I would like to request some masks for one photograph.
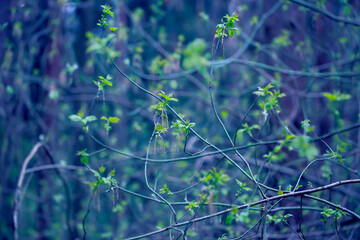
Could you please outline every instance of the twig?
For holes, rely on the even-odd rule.
[[[320,13],[324,15],[330,19],[347,24],[353,25],[356,26],[360,26],[360,22],[350,19],[337,16],[325,10],[301,0],[289,0],[292,2],[307,8]]]
[[[85,225],[86,223],[86,219],[90,212],[91,205],[95,194],[98,186],[99,186],[99,182],[97,182],[93,190],[92,194],[88,203],[88,205],[86,213],[83,218],[82,222],[83,234],[83,240],[87,239],[86,238],[87,233]]]
[[[303,218],[303,195],[301,195],[300,200],[300,216],[301,218],[299,224],[299,229],[301,233],[304,240],[306,240],[306,238],[302,230],[302,224],[304,219]]]
[[[25,173],[27,174],[39,171],[49,170],[58,169],[75,170],[84,170],[87,168],[76,166],[69,165],[51,164],[47,164],[49,165],[44,165],[38,166],[31,168],[26,169]]]
[[[236,207],[236,209],[242,209],[250,207],[261,204],[267,202],[293,197],[299,196],[312,193],[326,190],[338,186],[342,185],[360,183],[360,179],[353,179],[349,180],[345,180],[336,182],[331,184],[316,188],[296,192],[292,192],[267,198],[262,200],[251,203]],[[166,227],[153,232],[134,237],[128,238],[125,240],[131,240],[138,239],[154,235],[168,230],[175,227],[179,227],[187,224],[201,221],[225,214],[232,211],[234,209],[230,208],[216,213],[197,218],[189,221],[183,222]],[[352,215],[360,220],[360,216],[353,212],[346,209],[345,211]]]
[[[236,59],[228,58],[230,59],[215,61],[208,64],[209,65],[215,67],[221,67],[230,63],[239,64],[250,67],[255,68],[259,68],[271,71],[293,76],[306,77],[320,78],[331,77],[350,77],[359,76],[360,72],[311,72],[314,69],[309,69],[310,72],[291,70],[292,69],[286,69],[280,68],[265,64],[257,62],[250,61],[243,59]]]
[[[17,240],[19,239],[18,230],[18,211],[20,208],[22,200],[21,195],[21,190],[26,171],[27,166],[38,150],[44,144],[41,142],[37,142],[34,146],[29,154],[26,158],[22,166],[15,193],[14,208],[13,216],[14,232],[14,239]]]

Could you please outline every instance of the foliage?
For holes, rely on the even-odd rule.
[[[111,7],[109,5],[105,4],[106,5],[101,5],[101,6],[103,13],[101,16],[101,18],[97,24],[100,27],[104,27],[105,29],[108,25],[106,16],[109,15],[112,17],[114,17],[114,12],[111,11]]]
[[[219,38],[223,39],[228,36],[233,37],[237,28],[234,27],[234,23],[238,21],[239,21],[238,16],[238,14],[234,12],[230,17],[227,13],[221,20],[222,23],[217,25],[216,27],[216,31],[215,38]],[[224,20],[225,18],[225,22]]]
[[[111,86],[109,87],[113,86],[112,81],[111,83],[112,77],[109,75],[107,75],[105,79],[103,76],[102,76],[97,77],[100,79],[97,81],[93,81],[96,86],[98,86],[99,91],[103,91],[104,93],[105,89],[105,86]]]
[[[170,196],[174,195],[172,193],[167,186],[167,184],[164,184],[163,188],[162,188],[159,190],[160,194],[165,194],[166,193]]]
[[[346,213],[339,209],[334,209],[336,210],[326,207],[325,207],[323,211],[321,213],[322,217],[321,221],[322,221],[326,222],[330,217],[334,216],[334,220],[337,221],[343,216],[346,216]]]
[[[36,1],[3,1],[1,23],[0,124],[1,147],[0,152],[0,238],[59,239],[203,239],[290,238],[309,239],[315,236],[345,239],[359,239],[358,213],[359,187],[359,83],[360,69],[358,49],[359,35],[358,7],[356,1],[213,1],[205,6],[201,1],[112,1],[105,4],[62,1],[50,1],[46,4]],[[225,44],[228,57],[216,54]]]
[[[283,222],[287,223],[287,218],[292,217],[294,216],[291,214],[287,214],[283,216],[284,215],[280,214],[278,215],[267,215],[267,222],[269,223],[273,222],[275,224],[279,224],[277,223]]]
[[[191,42],[185,47],[184,52],[184,56],[182,64],[183,68],[187,70],[189,69],[196,68],[202,68],[202,70],[204,70],[204,66],[208,63],[207,59],[210,57],[207,55],[203,55],[204,52],[206,48],[206,43],[204,39],[197,38]]]
[[[158,116],[160,116],[162,120],[162,125],[156,124],[154,125],[159,126],[159,128],[166,129],[162,126],[168,126],[168,116],[166,111],[166,107],[171,101],[178,102],[178,99],[172,97],[173,93],[171,93],[168,95],[164,93],[166,92],[160,91],[161,92],[157,94],[162,97],[163,97],[163,101],[161,101],[158,103],[154,105],[151,105],[151,108],[155,110],[155,117]]]
[[[87,124],[89,123],[97,120],[96,116],[92,115],[85,117],[83,112],[78,112],[75,116],[75,114],[70,115],[69,118],[72,121],[77,122],[81,122],[83,125],[83,130],[86,132],[90,131],[89,130],[89,128]]]
[[[280,92],[280,90],[276,90],[272,91],[270,89],[274,87],[270,82],[265,88],[258,87],[258,90],[253,93],[257,95],[258,96],[265,97],[265,100],[258,104],[263,111],[263,115],[266,116],[268,115],[268,110],[274,110],[278,113],[280,113],[280,107],[278,103],[280,97],[281,98],[282,98],[286,96],[285,94]]]
[[[102,115],[101,120],[104,120],[105,121],[104,128],[105,128],[108,133],[111,129],[110,123],[118,123],[120,119],[117,117],[108,117],[108,118],[104,116],[103,117]]]

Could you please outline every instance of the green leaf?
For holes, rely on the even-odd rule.
[[[258,16],[254,15],[256,16],[253,16],[250,22],[250,25],[254,25],[257,24],[259,19]]]
[[[281,222],[283,220],[280,218],[276,218],[275,220],[274,218],[274,223],[277,224]]]
[[[323,177],[328,180],[330,180],[331,174],[332,176],[332,171],[330,167],[328,165],[324,165],[320,168],[322,172],[322,177]]]
[[[231,214],[229,214],[226,219],[225,222],[226,225],[231,225],[234,219],[234,216]]]
[[[158,134],[159,134],[163,133],[167,131],[167,128],[163,127],[160,123],[158,123],[155,129]]]
[[[295,137],[291,145],[292,147],[296,148],[300,156],[301,157],[305,157],[309,160],[311,160],[315,158],[319,153],[318,149],[312,144],[310,142],[311,138],[305,135],[301,135]]]
[[[105,168],[106,167],[102,166],[100,167],[99,168],[99,173],[102,174],[105,172]]]
[[[161,92],[157,94],[161,96],[167,101],[176,101],[177,103],[178,99],[174,98],[172,98],[173,93],[171,93],[168,95],[164,94],[166,93],[162,91],[159,91]]]
[[[113,206],[112,212],[114,213],[119,212],[123,213],[121,212],[124,212],[124,207],[122,205],[118,204],[116,204],[114,208]]]
[[[337,209],[336,209],[334,217],[334,218],[337,222],[342,216],[346,216],[346,212],[341,211],[343,210]]]
[[[287,135],[285,139],[285,141],[291,140],[292,139],[296,137],[293,135]]]
[[[72,114],[74,115],[70,115],[69,118],[71,120],[77,122],[78,121],[82,121],[82,118],[80,116],[76,115]]]
[[[89,164],[88,160],[88,156],[84,155],[82,155],[81,159],[81,163],[84,164],[84,163]]]
[[[217,240],[227,240],[228,239],[226,235],[227,234],[223,234],[220,238],[219,236]]]
[[[205,50],[207,45],[205,40],[203,39],[198,38],[188,44],[184,50],[184,56],[182,64],[185,70],[187,70],[203,66],[206,66],[207,62],[207,59],[210,57],[207,55],[202,55]]]
[[[100,178],[101,177],[99,173],[99,172],[96,171],[92,169],[89,170],[93,173],[95,177]]]
[[[311,132],[314,130],[314,126],[313,128],[310,124],[310,120],[307,119],[303,121],[302,120],[301,125],[302,127],[306,133]]]
[[[292,44],[292,43],[289,37],[290,36],[290,32],[286,30],[282,30],[282,34],[279,36],[273,39],[273,40],[272,44],[279,47],[286,47]]]
[[[120,119],[117,117],[109,117],[109,121],[112,123],[118,123]]]
[[[235,215],[236,214],[238,213],[238,208],[235,207],[237,206],[233,206],[231,210],[231,214]]]
[[[160,194],[165,194],[166,193],[171,196],[174,194],[169,190],[169,189],[167,185],[168,184],[164,184],[163,186],[164,187],[159,190]]]
[[[92,122],[96,120],[97,120],[96,116],[92,115],[88,116],[84,119],[86,122]]]
[[[251,219],[249,217],[249,213],[248,211],[245,211],[241,212],[242,213],[236,215],[236,222],[246,223],[250,223]]]
[[[347,94],[343,94],[338,91],[334,91],[333,93],[329,93],[325,92],[321,94],[328,99],[328,100],[332,102],[337,101],[342,101],[347,100],[351,98],[351,95]]]
[[[191,202],[189,202],[188,206],[187,206],[184,208],[189,210],[189,215],[193,215],[195,213],[194,210],[198,208],[199,208],[199,203],[194,200]]]

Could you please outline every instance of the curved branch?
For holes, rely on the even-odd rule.
[[[39,149],[39,148],[43,146],[43,142],[39,142],[34,145],[34,146],[29,154],[26,158],[22,166],[19,178],[17,184],[15,195],[14,206],[13,218],[14,230],[14,238],[15,240],[19,239],[18,230],[18,211],[20,208],[22,200],[21,197],[21,190],[26,171],[27,166]]]
[[[255,68],[259,68],[275,72],[277,72],[285,74],[294,76],[311,77],[315,78],[334,77],[350,77],[359,76],[360,72],[319,72],[321,73],[315,72],[306,72],[280,68],[265,64],[257,62],[245,60],[246,59],[236,59],[228,58],[230,59],[215,61],[213,62],[208,64],[208,65],[216,67],[220,67],[226,65],[230,63],[234,63],[243,65]],[[313,69],[309,69],[310,71]]]
[[[349,180],[339,181],[331,184],[316,188],[312,189],[305,190],[297,192],[292,192],[263,199],[259,201],[243,205],[236,207],[236,209],[242,209],[247,208],[264,203],[276,200],[299,196],[304,196],[309,197],[305,195],[308,194],[326,190],[337,186],[349,184],[360,183],[360,179],[353,179]],[[167,231],[172,228],[181,226],[186,225],[190,223],[198,222],[228,213],[234,209],[230,208],[225,210],[212,214],[197,218],[187,221],[172,225],[149,233],[134,237],[128,238],[125,240],[131,240],[138,239],[154,235],[163,232]],[[345,208],[339,206],[337,207],[343,210],[360,220],[360,216],[357,214]]]
[[[322,14],[330,19],[335,20],[333,21],[341,22],[347,24],[356,26],[360,26],[360,22],[350,19],[337,16],[325,10],[313,5],[301,0],[289,0],[292,2],[297,4],[314,11]]]

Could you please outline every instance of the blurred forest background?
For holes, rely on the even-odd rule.
[[[360,188],[359,184],[360,148],[360,1],[354,0],[147,0],[72,1],[66,0],[1,0],[0,8],[0,239],[124,239],[143,235],[145,239],[360,239]],[[287,194],[313,189],[292,197],[281,198]],[[145,91],[128,81],[124,74],[142,87]],[[244,205],[262,200],[259,204],[250,207]]]

